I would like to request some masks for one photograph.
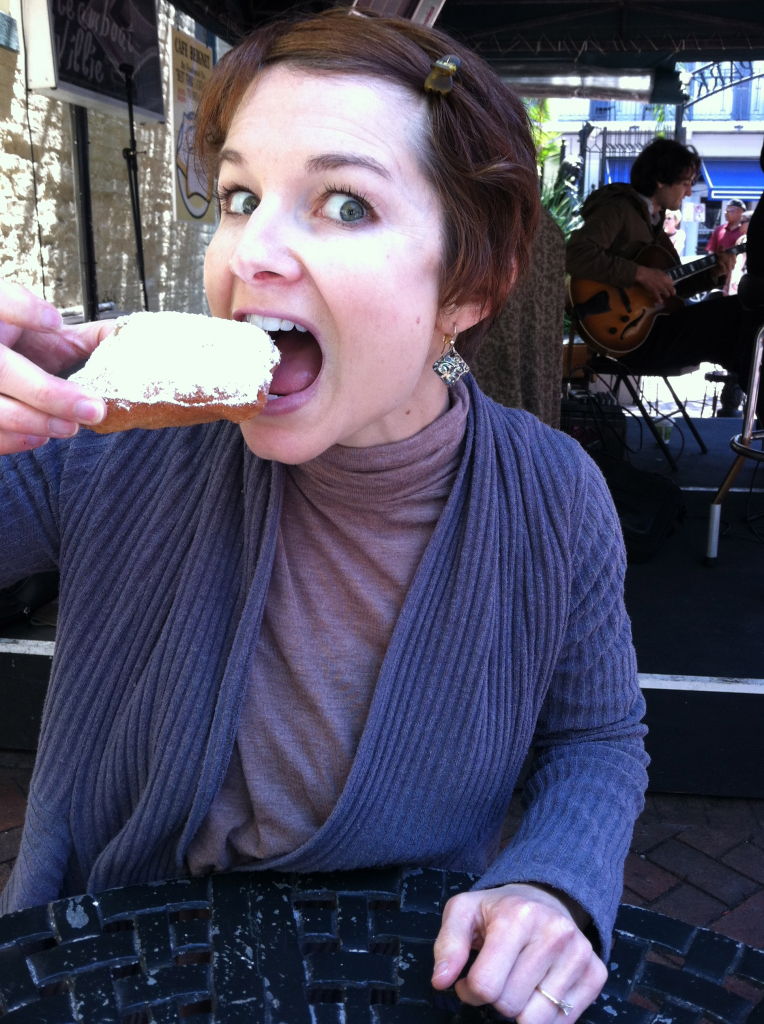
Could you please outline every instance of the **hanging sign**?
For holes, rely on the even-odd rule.
[[[126,68],[132,77],[134,114],[138,120],[163,121],[164,115],[155,0],[22,0],[24,22],[32,28],[27,33],[27,82],[29,89],[64,101],[111,112],[127,113]]]
[[[212,69],[212,50],[194,38],[178,30],[173,30],[172,49],[172,107],[175,162],[173,175],[176,219],[180,221],[211,224],[216,223],[216,207],[212,194],[213,182],[194,164],[193,145],[195,117],[201,90]]]

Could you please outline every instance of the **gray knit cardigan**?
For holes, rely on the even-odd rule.
[[[592,916],[605,955],[621,891],[623,863],[646,783],[641,698],[623,596],[624,555],[617,519],[600,473],[575,441],[522,412],[495,405],[472,384],[464,454],[454,486],[400,613],[346,786],[327,822],[300,849],[252,867],[314,872],[396,864],[434,865],[479,873],[481,887],[519,880],[542,882],[570,893]],[[65,895],[184,874],[186,851],[223,780],[236,733],[246,681],[258,672],[253,659],[270,574],[282,491],[283,467],[255,458],[231,423],[102,436],[83,430],[71,441],[50,442],[37,452],[0,458],[0,586],[37,571],[60,567],[61,585],[56,648],[19,857],[1,900],[3,912]],[[524,766],[526,812],[519,830],[503,849],[498,842],[508,803]]]

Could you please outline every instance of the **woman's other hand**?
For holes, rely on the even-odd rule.
[[[605,983],[607,971],[564,903],[546,889],[518,883],[482,891],[463,893],[449,900],[444,910],[442,926],[434,947],[435,965],[432,983],[436,989],[444,989],[455,983],[455,992],[463,1002],[472,1005],[490,1004],[504,1016],[516,1019],[519,1024],[559,1024],[563,1019],[572,1024],[597,997]],[[465,977],[460,978],[472,949],[479,951]]]
[[[39,447],[52,437],[67,437],[75,434],[79,426],[98,423],[106,415],[103,399],[87,395],[76,385],[53,375],[67,370],[86,359],[103,337],[113,330],[113,321],[65,327],[56,308],[20,285],[0,281],[0,455]]]

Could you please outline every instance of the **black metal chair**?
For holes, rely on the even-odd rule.
[[[192,1022],[210,1024],[473,1024],[501,1019],[490,1009],[464,1006],[453,993],[437,993],[431,988],[432,946],[445,900],[472,884],[470,875],[433,869],[393,869],[306,876],[243,872],[133,886],[58,901],[0,918],[0,1017],[16,1024],[84,1024]],[[608,982],[600,997],[580,1020],[586,1024],[758,1024],[764,1021],[764,952],[701,928],[633,907],[620,907]]]
[[[677,467],[676,461],[660,428],[662,423],[676,416],[680,416],[697,443],[700,451],[705,455],[708,449],[687,411],[685,404],[679,396],[671,382],[672,377],[681,376],[699,367],[664,369],[654,372],[643,371],[638,373],[613,356],[595,353],[587,360],[586,367],[588,373],[611,378],[610,390],[617,395],[623,385],[641,415],[645,424],[657,443],[672,470],[676,471]],[[661,380],[672,397],[674,408],[667,412],[653,412],[645,400],[636,378],[656,377]]]

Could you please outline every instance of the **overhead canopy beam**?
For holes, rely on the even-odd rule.
[[[477,49],[490,61],[511,57],[525,60],[546,59],[614,67],[668,67],[678,60],[764,59],[764,2],[757,0],[666,0],[647,2],[642,0],[446,0],[436,24]],[[177,7],[229,42],[236,42],[250,30],[280,14],[297,10],[304,12],[318,11],[336,5],[328,0],[307,0],[306,4],[288,0],[176,0]]]

